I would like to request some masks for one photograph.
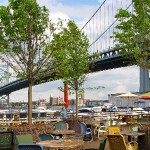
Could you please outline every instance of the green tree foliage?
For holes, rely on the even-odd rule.
[[[62,31],[57,34],[55,34],[53,39],[51,42],[51,49],[57,49],[54,54],[54,58],[57,60],[59,60],[56,68],[55,71],[57,74],[57,75],[62,77],[65,82],[67,82],[71,89],[75,90],[76,96],[76,118],[78,115],[78,91],[82,86],[87,77],[86,75],[89,71],[89,65],[88,40],[86,35],[82,32],[79,29],[73,21],[69,20],[66,27],[64,27]]]
[[[30,125],[32,122],[32,88],[34,81],[38,78],[53,74],[51,69],[54,64],[53,59],[51,55],[54,51],[49,49],[50,45],[49,44],[52,36],[55,30],[53,23],[49,19],[49,12],[45,6],[41,7],[36,3],[36,0],[9,0],[9,6],[0,6],[0,59],[8,64],[14,71],[19,78],[23,78],[28,79],[29,83],[28,94],[28,121]]]
[[[150,22],[150,0],[133,0],[133,13],[129,12],[126,10],[120,9],[119,13],[115,15],[117,16],[114,17],[118,18],[119,23],[116,27],[118,32],[114,32],[115,38],[118,43],[115,48],[121,51],[119,52],[127,58],[132,60],[131,61],[139,66],[149,70],[150,68]]]
[[[79,89],[78,93],[81,94],[82,94],[86,91],[84,90],[98,90],[106,88],[103,86],[97,86],[95,87],[89,87],[83,88],[83,87]],[[69,93],[69,95],[75,94],[73,90],[72,92],[72,88],[70,86],[68,89]],[[62,87],[58,87],[58,89],[62,92],[64,92],[64,88]]]

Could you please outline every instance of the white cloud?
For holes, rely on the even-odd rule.
[[[50,14],[52,15],[56,13],[61,12],[61,14],[67,15],[69,19],[70,18],[74,20],[74,18],[76,22],[81,28],[93,14],[99,6],[97,5],[88,5],[88,3],[87,1],[87,5],[64,5],[64,4],[59,2],[56,0],[44,0],[44,2],[43,4],[43,0],[37,0],[37,1],[40,5],[44,5],[50,10]]]
[[[96,91],[94,91],[94,90],[90,92],[89,91],[85,92],[85,94],[86,98],[95,99],[108,99],[108,94],[123,93],[130,91],[131,92],[138,92],[139,90],[139,67],[133,66],[129,67],[126,67],[115,69],[94,73],[89,76],[89,80],[85,83],[87,87],[88,86],[103,86],[106,88]]]
[[[58,13],[53,13],[50,15],[50,19],[55,23],[57,23],[59,18],[63,20],[67,20],[70,19],[67,15],[60,12],[56,12]]]

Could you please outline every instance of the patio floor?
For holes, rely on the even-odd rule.
[[[85,142],[84,146],[84,150],[86,148],[97,148],[98,149],[100,144],[100,140],[96,138],[91,142]],[[121,129],[124,131],[128,131],[128,125],[124,125],[126,126],[121,126]],[[107,140],[106,143],[105,150],[110,150],[109,146],[109,142]],[[103,135],[101,133],[101,137],[106,136],[107,136],[107,133]]]
[[[91,142],[85,142],[84,147],[84,149],[89,148],[94,148],[98,149],[100,144],[100,140],[97,139]],[[105,150],[110,150],[109,147],[109,145],[108,140],[106,143]]]

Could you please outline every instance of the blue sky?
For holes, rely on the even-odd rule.
[[[80,7],[82,5],[88,5],[86,4],[91,5],[97,5],[100,3],[96,0],[57,0],[58,4],[59,2],[65,5],[74,5],[72,6],[77,5]]]
[[[87,87],[104,86],[105,88],[101,90],[85,91],[85,98],[100,100],[104,100],[108,99],[108,94],[122,93],[129,92],[138,92],[139,90],[139,68],[135,66],[130,66],[132,67],[127,67],[98,72],[89,75],[87,81],[86,81],[84,86]],[[100,5],[101,0],[37,0],[37,2],[41,5],[45,5],[49,9],[53,19],[56,19],[57,17],[68,18],[72,19],[76,22],[80,29],[83,25],[84,25],[89,18],[90,18]],[[61,92],[57,89],[58,87],[63,85],[61,81],[54,81],[52,82],[46,83],[39,85],[33,87],[33,100],[37,100],[41,98],[49,99],[50,95],[56,97],[63,97],[63,93]],[[18,91],[17,91],[10,94],[10,101],[26,101],[27,99],[27,89],[23,89]],[[6,0],[0,0],[0,5],[7,5],[8,1]],[[76,96],[69,96],[69,98],[73,98]],[[109,0],[112,1],[114,0]]]

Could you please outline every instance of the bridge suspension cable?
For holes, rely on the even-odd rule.
[[[113,37],[113,32],[116,31],[115,27],[117,24],[118,23],[116,17],[115,19],[115,14],[117,13],[120,8],[126,9],[130,11],[133,11],[132,2],[132,0],[104,0],[101,4],[100,6],[91,17],[87,22],[82,28],[82,31],[86,33],[89,39],[89,52],[91,53],[107,51],[108,49],[112,49],[114,46],[114,39],[109,37]]]

